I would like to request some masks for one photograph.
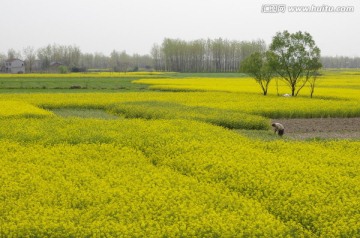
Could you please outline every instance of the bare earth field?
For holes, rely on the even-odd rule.
[[[300,119],[281,119],[273,120],[273,122],[279,122],[283,124],[285,128],[285,136],[296,139],[324,138],[330,138],[349,139],[360,138],[360,118],[358,117],[356,118],[322,118]]]

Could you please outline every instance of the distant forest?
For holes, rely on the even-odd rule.
[[[60,66],[65,67],[70,71],[74,72],[85,71],[122,71],[120,72],[146,70],[184,72],[238,72],[241,61],[254,52],[266,50],[267,46],[263,40],[249,41],[241,41],[229,40],[220,38],[216,39],[202,39],[191,41],[165,38],[161,44],[154,44],[151,50],[150,54],[143,55],[137,54],[130,55],[123,51],[119,51],[113,50],[109,56],[102,53],[83,53],[78,46],[64,45],[60,45],[54,44],[36,49],[30,46],[25,48],[21,51],[17,51],[13,49],[9,49],[7,54],[0,54],[0,69],[5,61],[17,58],[25,61],[26,68],[26,72],[48,72],[57,71]],[[324,68],[360,68],[360,57],[351,57],[337,56],[333,57],[325,56],[321,58]]]
[[[326,57],[321,57],[321,61],[323,65],[324,68],[360,68],[360,57],[350,57],[338,56],[334,57],[324,56]]]

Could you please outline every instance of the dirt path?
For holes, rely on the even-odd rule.
[[[285,128],[285,135],[289,137],[297,139],[320,138],[339,138],[343,139],[348,138],[360,138],[360,118],[315,118],[311,119],[280,119],[272,120],[272,122],[279,122],[283,124]]]

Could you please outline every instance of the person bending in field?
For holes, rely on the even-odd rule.
[[[274,123],[273,122],[272,127],[274,127],[274,133],[276,133],[280,136],[282,136],[284,133],[284,126],[282,124],[278,123]]]

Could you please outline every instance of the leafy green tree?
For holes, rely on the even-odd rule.
[[[301,89],[304,87],[311,77],[315,76],[317,71],[322,67],[320,60],[320,50],[316,45],[310,34],[306,32],[302,33],[301,31],[291,34],[287,31],[282,32],[278,32],[273,38],[270,48],[270,52],[268,55],[270,65],[274,70],[288,85],[290,87],[292,96],[297,96]]]
[[[64,74],[68,73],[68,71],[69,71],[67,67],[62,65],[63,66],[60,66],[58,67],[59,73]]]
[[[263,95],[267,95],[269,83],[273,77],[273,71],[268,62],[266,55],[266,53],[258,52],[254,52],[256,53],[253,53],[241,62],[240,69],[241,72],[249,74],[250,76],[254,78],[256,82],[260,85],[263,92]]]

